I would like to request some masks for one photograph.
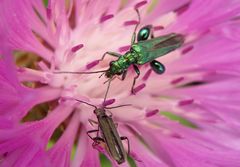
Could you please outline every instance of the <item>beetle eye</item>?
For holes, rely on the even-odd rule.
[[[140,29],[137,36],[137,41],[140,41],[147,40],[150,34],[151,30],[151,26],[147,25],[149,26],[145,26]]]

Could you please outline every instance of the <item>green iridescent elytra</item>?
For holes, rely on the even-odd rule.
[[[155,59],[159,57],[163,56],[172,51],[173,51],[181,46],[183,42],[183,36],[179,34],[172,33],[170,34],[156,38],[151,39],[146,41],[139,41],[138,43],[134,44],[133,44],[131,48],[138,54],[137,63],[135,64],[139,64],[141,65],[150,62]]]

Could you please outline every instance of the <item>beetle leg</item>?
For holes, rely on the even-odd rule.
[[[134,78],[131,90],[132,94],[136,94],[134,92],[134,88],[136,81],[140,75],[140,72],[137,66],[137,65],[134,64],[133,66],[136,73],[137,74]]]
[[[100,60],[101,62],[105,57],[106,55],[110,55],[114,57],[121,57],[122,55],[118,53],[112,52],[105,52]]]
[[[95,123],[96,124],[98,125],[98,122],[91,119],[88,119],[89,122],[93,127]]]
[[[136,34],[135,30],[134,32],[131,39],[131,44],[132,46],[135,42]]]
[[[122,140],[127,140],[128,147],[128,151],[127,151],[129,156],[130,152],[130,144],[129,139],[125,136],[123,136],[119,138]]]
[[[96,145],[100,144],[99,140],[100,141],[101,141],[105,143],[104,139],[100,137],[94,137],[93,140],[94,141],[93,146]]]
[[[155,60],[154,59],[151,63],[150,61],[150,65],[153,71],[158,74],[163,74],[165,71],[165,66],[161,63]]]
[[[99,130],[89,130],[91,131],[87,131],[87,135],[94,141],[95,137],[93,137],[89,134],[91,133],[93,133],[97,132],[98,134]]]
[[[106,84],[108,82],[110,82],[116,78],[116,76],[115,76],[111,78],[110,78],[103,83]]]
[[[122,81],[122,77],[116,76],[117,79]]]
[[[93,140],[94,142],[92,144],[93,148],[97,149],[99,151],[97,147],[98,146],[100,145],[100,147],[104,147],[105,143],[104,139],[100,137],[97,137],[93,138]],[[104,144],[104,145],[103,146],[103,144]]]
[[[125,70],[122,75],[121,81],[122,80],[124,80],[125,79],[127,74],[127,70]]]

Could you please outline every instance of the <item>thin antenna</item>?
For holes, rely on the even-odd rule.
[[[138,18],[138,22],[135,27],[134,30],[131,41],[131,44],[134,44],[136,36],[136,31],[139,25],[141,20],[139,11],[136,7],[135,10],[137,12]]]
[[[129,106],[133,106],[130,104],[123,104],[125,105],[121,105],[110,107],[105,107],[105,109],[112,109],[122,107]]]
[[[96,106],[91,104],[84,101],[73,98],[72,100],[75,100],[82,103],[86,104],[95,108],[96,109],[98,108]]]
[[[139,25],[141,21],[139,10],[137,8],[134,10],[136,10],[138,17],[138,22],[135,27],[134,32],[135,34],[137,29],[137,28]]]
[[[78,72],[64,71],[57,71],[52,73],[57,74],[65,74],[63,73],[68,74],[90,74],[99,73],[103,72],[103,73],[107,71],[108,70],[99,70],[101,71],[97,71],[85,72]]]
[[[105,103],[107,96],[110,86],[111,81],[115,78],[111,78],[108,82],[107,90],[105,94],[103,104]]]

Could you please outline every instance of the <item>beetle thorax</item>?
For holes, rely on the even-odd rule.
[[[118,59],[117,61],[112,61],[110,64],[109,72],[113,75],[121,75],[125,69],[122,65],[121,60],[120,59],[122,58]]]
[[[132,52],[140,53],[142,48],[140,48],[142,47],[136,44],[133,44],[131,47]]]
[[[105,114],[105,110],[102,108],[98,108],[94,110],[94,114],[97,116],[101,116],[101,115]]]

